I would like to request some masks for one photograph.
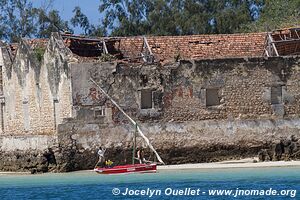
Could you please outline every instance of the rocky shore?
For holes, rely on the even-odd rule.
[[[147,136],[162,158],[167,165],[174,165],[190,163],[208,163],[232,160],[238,160],[253,157],[259,157],[258,161],[300,160],[300,137],[299,132],[295,125],[300,123],[298,119],[294,121],[284,121],[276,122],[272,121],[272,124],[268,121],[256,123],[256,126],[252,126],[253,122],[246,121],[231,123],[229,127],[227,122],[220,123],[212,122],[193,122],[177,124],[170,123],[163,126],[148,124],[143,124],[144,132],[148,131]],[[33,173],[54,172],[66,172],[80,170],[93,169],[98,159],[97,152],[100,146],[106,147],[107,150],[105,155],[106,159],[110,159],[116,164],[131,163],[132,145],[132,138],[131,127],[125,126],[107,127],[91,128],[91,125],[83,125],[78,123],[71,126],[73,131],[69,131],[68,127],[64,127],[60,129],[58,135],[51,139],[41,139],[31,142],[38,137],[34,136],[29,140],[27,147],[22,142],[26,141],[26,137],[10,139],[5,140],[0,138],[0,171],[29,172]],[[145,150],[145,158],[152,160],[154,155],[153,155]],[[141,141],[140,137],[137,141]]]
[[[250,148],[242,145],[224,145],[222,146],[217,144],[206,149],[199,147],[183,148],[157,149],[166,164],[170,165],[174,165],[190,163],[209,163],[232,160],[233,161],[258,156],[258,160],[261,162],[266,161],[278,161],[283,160],[287,161],[294,160],[300,160],[299,143],[291,142],[290,144],[289,140],[283,140],[278,143],[262,143],[262,145]],[[75,145],[60,147],[55,147],[42,151],[29,151],[0,152],[0,171],[24,172],[29,171],[32,173],[59,172],[65,172],[90,169],[94,167],[97,161],[97,149],[91,150],[93,151],[84,150]],[[123,164],[131,161],[132,148],[124,149],[120,148],[108,148],[106,154],[106,158],[113,160],[115,164]],[[283,144],[282,143],[286,145],[280,151],[278,146]],[[153,155],[146,151],[147,158],[153,156]],[[286,146],[289,142],[290,145]]]
[[[291,135],[291,137],[287,138],[282,138],[278,141],[277,141],[270,147],[266,149],[261,149],[258,153],[259,161],[263,162],[266,161],[278,161],[283,160],[287,161],[291,160],[295,160],[300,158],[300,139],[295,136],[296,135]]]

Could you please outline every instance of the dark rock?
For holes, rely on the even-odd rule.
[[[259,161],[262,162],[266,161],[270,161],[270,157],[268,153],[267,149],[263,149],[258,152]]]
[[[293,142],[297,142],[298,140],[299,139],[295,137],[297,136],[293,135],[291,137],[291,141]]]
[[[276,161],[277,161],[281,160],[282,156],[282,155],[284,152],[284,145],[282,140],[281,139],[280,143],[275,144],[274,157],[273,159]]]
[[[35,168],[31,168],[30,171],[31,174],[33,174],[37,173],[37,169]]]

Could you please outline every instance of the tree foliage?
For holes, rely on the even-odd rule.
[[[57,10],[49,9],[54,0],[44,0],[49,3],[46,6],[34,7],[30,0],[0,0],[0,38],[9,41],[14,42],[23,37],[36,37],[40,38],[49,37],[51,32],[64,31],[72,32],[70,25],[77,30],[81,30],[81,34],[93,36],[102,36],[106,35],[117,36],[144,35],[181,35],[200,34],[223,33],[266,31],[289,26],[296,26],[300,24],[300,0],[291,0],[287,1],[283,0],[100,0],[99,9],[100,24],[92,24],[87,17],[78,6],[73,9],[73,17],[68,20],[63,20]]]
[[[13,42],[17,42],[20,38],[27,37],[29,38],[34,37],[49,37],[50,33],[54,31],[67,30],[71,30],[68,26],[68,22],[61,19],[57,10],[49,10],[45,8],[39,8],[33,7],[32,3],[28,0],[0,0],[0,11],[1,9],[0,18],[0,38],[9,41]]]
[[[73,26],[75,27],[79,27],[83,30],[83,34],[85,35],[98,36],[103,36],[105,35],[105,31],[103,27],[101,26],[96,26],[90,23],[87,16],[83,13],[82,12],[80,7],[76,6],[73,11],[74,15],[71,19],[70,21]]]
[[[69,26],[68,21],[66,21],[62,20],[57,10],[53,10],[47,11],[46,9],[40,8],[38,9],[37,10],[37,18],[36,27],[38,27],[38,31],[35,33],[36,37],[41,38],[49,38],[51,32],[55,32],[64,31],[73,32],[73,31]]]
[[[13,41],[17,41],[19,38],[24,37],[31,37],[36,30],[36,28],[34,25],[34,21],[36,14],[36,10],[33,8],[31,3],[26,0],[1,0],[0,3],[1,12],[0,17],[0,28],[2,36],[2,38]]]
[[[241,31],[251,32],[266,31],[288,27],[292,27],[299,26],[300,24],[300,0],[288,0],[290,1],[282,0],[264,0],[262,8],[260,13],[260,17],[255,21],[254,22],[249,24],[245,24]]]
[[[261,2],[256,0],[135,0],[102,0],[99,9],[99,11],[105,14],[103,22],[104,26],[109,30],[111,30],[112,35],[140,35],[144,34],[165,35],[199,34],[204,33],[232,33],[241,28],[243,24],[247,24],[251,22],[255,21],[255,17],[259,11]]]
[[[79,26],[81,28],[84,30],[84,34],[90,34],[91,32],[91,26],[88,19],[86,15],[81,12],[81,8],[77,6],[76,6],[73,11],[74,15],[72,19],[71,17],[71,24],[75,27]]]

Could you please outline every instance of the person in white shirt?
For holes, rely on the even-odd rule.
[[[137,153],[137,157],[140,163],[141,164],[146,163],[146,161],[144,157],[144,152],[143,148],[139,148],[141,149],[138,149]]]
[[[100,164],[101,166],[103,164],[105,160],[104,157],[104,156],[106,149],[103,148],[102,150],[102,147],[100,147],[97,153],[98,153],[99,159],[96,166]]]

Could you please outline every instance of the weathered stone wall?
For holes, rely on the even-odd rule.
[[[163,87],[161,83],[162,76],[168,76],[169,70],[164,71],[154,64],[152,65],[145,65],[130,67],[117,65],[114,63],[83,63],[81,64],[74,64],[71,66],[72,82],[72,90],[73,96],[74,112],[77,119],[95,121],[99,123],[113,123],[127,122],[127,120],[116,107],[113,106],[102,93],[98,87],[92,82],[90,78],[94,80],[114,99],[118,102],[121,106],[130,116],[142,118],[147,117],[150,113],[153,118],[159,118],[162,113],[161,98]],[[159,95],[153,106],[153,109],[141,110],[141,90],[145,90],[143,89],[156,90]],[[100,107],[105,107],[105,116],[98,118],[95,117],[95,109]],[[143,83],[143,76],[148,76],[147,83]]]
[[[66,49],[60,39],[58,34],[53,34],[45,50],[42,61],[38,61],[35,50],[24,40],[21,41],[16,54],[14,60],[9,59],[7,49],[2,47],[2,57],[7,62],[3,62],[2,68],[4,97],[3,119],[4,128],[1,134],[10,135],[27,135],[50,134],[54,134],[57,124],[62,122],[62,118],[71,117],[72,111],[71,107],[72,103],[71,92],[71,82],[68,75],[68,68],[67,57],[71,50]]]
[[[3,83],[4,79],[3,81],[4,76],[3,69],[5,65],[5,64],[7,61],[5,60],[6,56],[2,56],[6,53],[4,49],[3,51],[3,46],[5,46],[5,44],[1,42],[0,43],[0,60],[1,74],[0,74],[2,82],[2,87],[0,89],[1,89],[0,108],[0,118],[1,116],[0,121],[1,119],[0,124],[0,134],[3,134],[4,126],[3,120],[4,120],[2,116],[4,116],[4,100],[3,89],[4,81]]]
[[[56,133],[57,126],[64,118],[68,118],[72,116],[72,108],[71,83],[69,74],[70,50],[66,49],[62,40],[58,34],[53,34],[47,46],[37,52],[31,43],[26,40],[22,40],[19,44],[15,57],[9,55],[9,49],[2,45],[0,65],[2,66],[3,88],[4,93],[1,97],[1,107],[0,111],[1,117],[1,121],[0,125],[4,124],[4,128],[1,125],[0,146],[0,170],[11,171],[20,171],[43,172],[59,170],[56,160],[60,162],[59,149]],[[41,53],[42,59],[39,61],[37,53]]]
[[[100,91],[90,78],[94,80],[131,116],[138,122],[166,163],[170,164],[192,162],[206,162],[254,156],[262,149],[270,149],[281,139],[294,135],[299,138],[300,91],[299,86],[299,57],[263,58],[240,58],[209,60],[184,60],[163,66],[159,64],[101,63],[76,63],[69,49],[65,48],[63,41],[58,34],[53,34],[45,50],[44,59],[40,64],[34,56],[34,51],[25,41],[21,42],[14,61],[10,63],[6,56],[7,52],[2,49],[3,59],[0,60],[3,65],[4,98],[4,126],[0,140],[0,170],[67,171],[92,168],[97,160],[96,150],[100,146],[108,147],[107,156],[119,164],[130,160],[133,128],[125,117]],[[144,145],[139,137],[138,146]]]
[[[159,153],[166,164],[192,163],[199,162],[212,162],[225,160],[246,158],[257,156],[259,151],[263,149],[273,150],[280,140],[288,138],[293,134],[298,140],[300,137],[299,131],[300,123],[300,119],[281,119],[279,120],[208,120],[189,122],[145,123],[140,123],[141,129],[150,140],[154,147]],[[72,122],[62,124],[58,126],[58,133],[57,138],[52,136],[34,136],[34,137],[22,136],[0,137],[0,148],[0,170],[13,171],[30,171],[34,172],[61,171],[72,171],[93,168],[97,161],[97,151],[100,146],[108,148],[105,155],[106,159],[110,159],[116,164],[122,164],[131,162],[134,127],[127,124],[112,126],[108,124],[88,123],[73,120]],[[138,147],[144,146],[143,140],[138,137],[137,142]],[[300,153],[288,158],[290,159],[300,159]],[[146,158],[153,159],[153,155],[146,151]],[[283,155],[289,153],[286,151]]]
[[[46,110],[42,113],[48,113],[48,119],[53,122],[53,127],[55,130],[58,124],[62,123],[63,119],[72,117],[72,98],[71,87],[70,70],[70,66],[72,62],[72,54],[70,50],[66,48],[62,39],[58,33],[53,33],[44,56],[44,66],[41,68],[46,71],[44,71],[44,80],[48,90],[50,108],[51,110]]]
[[[33,134],[32,130],[34,130],[39,127],[38,123],[41,121],[38,110],[38,105],[34,99],[36,99],[36,92],[35,87],[40,70],[40,66],[35,58],[28,45],[25,41],[21,41],[15,58],[14,62],[8,63],[7,62],[3,69],[4,93],[5,100],[4,109],[4,134],[14,134],[18,135],[25,134]]]
[[[223,59],[217,60],[183,61],[168,66],[148,65],[132,66],[116,65],[112,63],[72,65],[73,102],[78,110],[89,107],[90,112],[82,113],[79,118],[93,116],[93,110],[95,106],[104,106],[110,115],[105,116],[106,120],[116,123],[126,121],[120,112],[106,99],[97,86],[90,81],[92,77],[105,90],[132,116],[144,122],[155,121],[160,122],[177,121],[181,122],[214,119],[253,119],[298,118],[300,113],[299,64],[300,57],[290,57],[286,58],[275,58]],[[152,106],[146,109],[142,109],[142,92],[149,89],[152,93],[150,99]],[[217,105],[208,105],[208,98],[207,91],[212,89],[217,91]],[[277,102],[272,102],[272,91],[274,87],[280,90]]]
[[[149,139],[164,161],[168,164],[190,163],[197,162],[211,162],[232,159],[238,159],[257,156],[258,152],[262,149],[274,149],[274,145],[278,143],[280,139],[287,138],[294,134],[296,138],[300,138],[299,130],[300,124],[300,119],[293,120],[224,120],[218,121],[210,120],[189,122],[148,123],[144,123],[140,124],[141,129]],[[68,150],[62,152],[65,162],[70,164],[64,168],[60,168],[65,170],[86,169],[93,168],[97,159],[97,149],[101,146],[107,148],[106,159],[111,159],[117,164],[123,163],[131,161],[134,127],[127,125],[112,126],[96,124],[88,124],[79,121],[60,125],[58,131],[58,139],[61,146]],[[145,146],[141,138],[137,138],[137,146]],[[153,156],[149,153],[146,153],[146,158]],[[300,158],[299,155],[292,159]]]
[[[45,135],[35,135],[11,136],[5,135],[7,136],[0,136],[0,171],[24,171],[41,172],[45,172],[58,169],[57,168],[56,160],[54,155],[54,151],[58,152],[58,146],[57,137],[53,136]]]
[[[2,43],[0,54],[0,65],[2,66],[3,88],[4,93],[1,97],[0,118],[1,123],[0,148],[0,170],[9,171],[21,171],[44,172],[57,170],[56,158],[59,162],[59,155],[53,156],[59,152],[59,149],[56,134],[56,125],[64,118],[71,116],[71,83],[68,77],[68,65],[61,64],[66,62],[67,52],[60,40],[59,36],[54,34],[45,50],[44,59],[38,61],[35,49],[24,40],[19,43],[15,57],[10,53],[8,48]]]
[[[212,60],[189,62],[184,62],[176,69],[172,70],[172,77],[171,81],[165,84],[164,102],[164,117],[166,121],[172,120],[179,121],[213,119],[229,119],[233,118],[252,119],[265,118],[298,117],[300,105],[299,72],[299,58],[271,58],[267,59],[261,58],[254,58],[245,60],[241,59]],[[220,104],[215,106],[206,106],[206,89],[217,89]],[[281,87],[281,99],[279,104],[271,104],[271,88],[275,86]]]

